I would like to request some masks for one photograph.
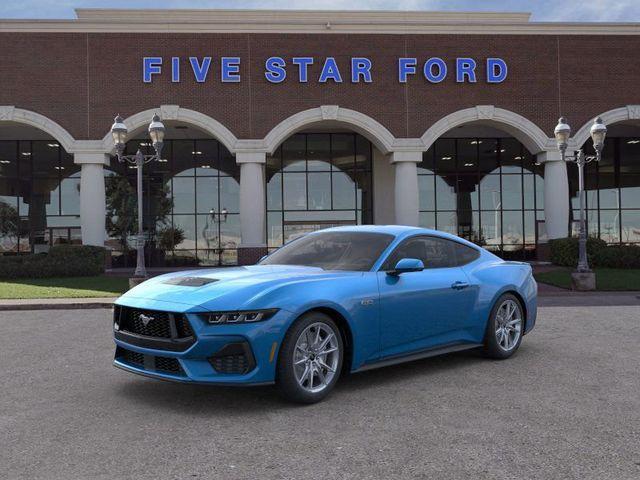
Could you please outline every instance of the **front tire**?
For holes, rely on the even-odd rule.
[[[497,300],[492,309],[489,318],[485,335],[484,350],[485,355],[491,358],[498,359],[506,359],[513,355],[517,350],[521,343],[524,330],[524,315],[522,306],[518,298],[508,293],[503,295]]]
[[[279,354],[276,375],[276,383],[284,397],[289,400],[301,403],[315,403],[325,398],[331,391],[337,382],[341,372],[344,355],[344,347],[339,328],[329,316],[319,312],[309,312],[295,321],[285,336]]]

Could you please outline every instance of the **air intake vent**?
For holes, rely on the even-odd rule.
[[[181,286],[199,287],[212,283],[219,281],[215,279],[200,277],[175,277],[167,280],[163,282],[165,284]]]

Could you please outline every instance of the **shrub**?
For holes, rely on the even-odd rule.
[[[593,260],[593,266],[597,267],[618,268],[640,268],[640,246],[632,245],[612,245],[595,252]]]
[[[549,240],[550,248],[550,259],[553,264],[561,266],[568,266],[572,267],[577,265],[578,259],[578,238],[573,237]],[[589,263],[593,264],[595,254],[607,248],[606,241],[590,236],[587,240],[587,255]]]
[[[60,245],[51,248],[48,253],[11,256],[0,256],[0,278],[10,279],[25,278],[68,277],[77,276],[93,276],[104,273],[104,266],[106,250],[102,247],[88,246]]]

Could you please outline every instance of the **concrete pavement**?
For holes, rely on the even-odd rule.
[[[343,379],[334,393],[322,404],[303,407],[282,402],[272,387],[241,389],[179,385],[142,378],[112,368],[111,314],[108,310],[0,312],[0,324],[4,341],[0,353],[0,478],[15,479],[257,479],[426,479],[471,478],[494,479],[636,479],[640,477],[640,362],[640,307],[541,307],[538,327],[525,338],[520,352],[508,361],[489,361],[469,351],[358,374]]]

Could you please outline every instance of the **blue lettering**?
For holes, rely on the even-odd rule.
[[[447,68],[446,64],[443,59],[436,57],[428,59],[424,66],[424,75],[427,80],[432,83],[439,83],[443,81],[446,77],[447,73]],[[437,67],[438,74],[434,74],[434,67]]]
[[[407,83],[407,76],[410,74],[415,74],[416,70],[417,58],[399,58],[398,62],[398,66],[399,82],[402,83]]]
[[[468,77],[468,82],[472,83],[476,83],[476,73],[475,75],[476,62],[471,58],[456,58],[456,82],[461,83],[465,83],[465,77]]]
[[[225,83],[229,82],[232,83],[237,83],[241,80],[239,72],[240,62],[240,57],[221,57],[221,81]]]
[[[161,73],[162,57],[143,57],[143,83],[152,83],[152,75],[159,74]]]
[[[198,83],[204,83],[209,72],[211,61],[211,57],[204,57],[201,65],[196,57],[190,57],[189,59],[195,78]]]
[[[342,83],[342,80],[340,72],[334,57],[327,57],[324,64],[320,75],[319,82],[322,83],[326,83],[329,79],[333,80],[337,83]]]
[[[499,58],[487,58],[487,83],[501,83],[507,78],[508,68],[506,63],[503,59]]]
[[[266,71],[265,76],[268,81],[272,83],[280,83],[285,80],[286,76],[285,63],[284,59],[280,57],[271,57],[266,60],[265,65]]]
[[[295,57],[291,60],[293,64],[298,66],[299,70],[299,82],[304,83],[308,82],[308,66],[314,63],[313,57]]]
[[[180,61],[179,57],[172,57],[172,73],[171,80],[174,84],[180,82]]]
[[[359,83],[361,76],[367,84],[372,82],[371,70],[372,64],[370,59],[362,57],[355,57],[351,59],[351,79],[352,83]]]

